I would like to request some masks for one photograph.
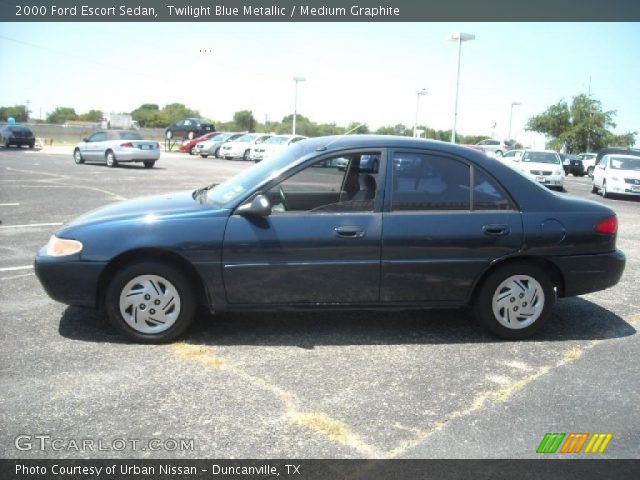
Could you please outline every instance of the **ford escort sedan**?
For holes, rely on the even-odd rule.
[[[310,309],[393,309],[471,306],[482,325],[504,339],[522,339],[535,333],[547,323],[556,298],[589,293],[616,285],[624,271],[625,257],[616,247],[617,219],[614,212],[602,204],[555,193],[483,153],[447,143],[401,137],[360,135],[309,139],[298,142],[276,156],[252,166],[222,184],[116,203],[86,214],[59,230],[35,257],[36,274],[50,297],[68,305],[104,308],[113,325],[132,340],[150,343],[171,341],[184,333],[202,304],[213,312],[247,310]],[[363,157],[379,160],[378,169],[360,168]],[[339,170],[335,159],[347,159],[346,169]]]

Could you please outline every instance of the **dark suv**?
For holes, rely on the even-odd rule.
[[[208,133],[215,131],[215,126],[202,118],[185,118],[175,122],[165,129],[165,135],[167,139],[178,138],[187,138],[190,140]]]
[[[11,125],[6,125],[0,128],[0,144],[8,148],[13,145],[20,147],[26,144],[29,148],[33,148],[35,144],[35,139],[34,135],[30,129],[23,125],[9,124]]]

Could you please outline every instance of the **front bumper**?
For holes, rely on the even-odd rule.
[[[47,294],[54,300],[64,304],[77,306],[94,307],[98,306],[98,280],[107,263],[81,261],[78,256],[68,257],[52,257],[45,254],[45,246],[37,255],[34,262],[35,273]]]
[[[610,288],[618,283],[624,271],[626,260],[624,253],[618,249],[612,252],[601,254],[564,256],[552,257],[551,260],[559,267],[564,279],[563,296],[567,297],[585,294]]]

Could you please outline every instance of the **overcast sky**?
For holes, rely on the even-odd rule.
[[[152,24],[122,23],[16,23],[0,25],[0,105],[22,104],[29,99],[33,117],[43,116],[57,106],[73,106],[79,114],[93,108],[108,112],[131,111],[143,103],[182,103],[215,120],[230,120],[235,110],[250,109],[261,122],[267,118],[277,120],[293,112],[294,75],[307,78],[299,87],[298,112],[316,121],[345,125],[351,121],[365,122],[372,128],[399,123],[413,126],[418,89],[427,88],[428,96],[420,98],[420,122],[441,130],[452,127],[458,45],[444,39],[449,32],[461,31],[476,34],[476,39],[462,45],[458,133],[492,135],[506,138],[512,101],[523,103],[513,109],[513,137],[525,143],[540,145],[540,139],[523,131],[525,121],[557,101],[590,91],[609,110],[618,110],[616,134],[640,129],[640,23],[277,23],[166,23]]]

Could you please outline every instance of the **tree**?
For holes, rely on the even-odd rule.
[[[88,112],[82,114],[78,116],[78,120],[93,122],[99,122],[102,120],[103,116],[101,111],[92,109]]]
[[[168,125],[178,120],[183,118],[194,117],[200,117],[199,111],[187,108],[184,104],[178,103],[171,103],[173,104],[168,104],[163,107],[162,112],[166,119]]]
[[[233,121],[237,128],[237,130],[252,132],[255,131],[256,126],[257,122],[253,115],[252,111],[247,110],[243,110],[234,113],[233,117]]]
[[[27,122],[28,118],[26,107],[25,105],[16,105],[9,107],[0,107],[0,121],[6,121],[10,117],[14,118],[18,122]]]
[[[603,111],[601,102],[584,93],[574,97],[570,106],[563,100],[547,108],[544,112],[529,119],[525,130],[541,133],[550,138],[548,147],[558,150],[564,147],[567,151],[573,153],[595,151],[608,146],[617,146],[628,147],[634,145],[636,132],[629,132],[617,136],[608,129],[617,127],[613,120],[617,111]]]
[[[76,113],[74,108],[66,107],[57,107],[54,111],[49,113],[46,119],[48,123],[62,124],[70,120],[77,120],[78,116]]]
[[[162,127],[170,124],[160,110],[159,105],[155,104],[144,104],[131,112],[132,119],[138,122],[141,127],[146,127],[150,128],[155,127]]]

